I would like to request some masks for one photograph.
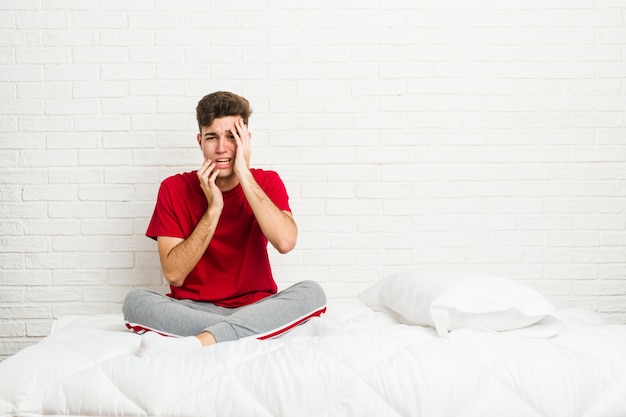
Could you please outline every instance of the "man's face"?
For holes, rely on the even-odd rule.
[[[214,119],[213,123],[209,126],[203,126],[201,132],[197,135],[197,139],[204,156],[216,164],[216,168],[220,171],[218,178],[224,180],[234,176],[233,168],[237,147],[232,131],[236,131],[234,123],[242,117],[238,116],[228,116],[226,117]]]

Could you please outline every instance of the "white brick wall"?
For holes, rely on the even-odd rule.
[[[524,280],[546,294],[603,312],[617,322],[626,322],[626,3],[622,0],[501,0],[497,1],[337,0],[331,2],[206,0],[165,1],[25,0],[0,2],[0,359],[45,336],[53,319],[61,315],[119,311],[124,294],[133,286],[163,287],[154,243],[143,236],[161,178],[197,167],[202,158],[195,144],[195,104],[202,95],[219,89],[232,90],[249,98],[253,104],[254,166],[277,169],[286,181],[301,232],[298,248],[284,257],[271,253],[280,287],[301,279],[318,279],[332,297],[350,297],[390,271],[410,265],[464,265]]]

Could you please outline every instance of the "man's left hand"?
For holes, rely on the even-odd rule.
[[[235,174],[239,177],[246,172],[249,172],[249,167],[251,152],[251,135],[244,121],[240,118],[235,122],[234,127],[231,131],[236,142],[237,146],[234,168]]]

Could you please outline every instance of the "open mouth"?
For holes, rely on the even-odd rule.
[[[222,168],[227,167],[230,165],[231,159],[229,158],[222,158],[220,159],[216,159],[215,162],[217,168]]]

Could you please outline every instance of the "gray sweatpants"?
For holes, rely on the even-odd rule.
[[[325,310],[326,297],[322,288],[315,281],[302,281],[276,294],[249,305],[233,308],[217,306],[211,303],[188,300],[177,300],[150,289],[134,289],[126,296],[123,306],[123,312],[128,328],[137,332],[152,331],[175,336],[194,336],[204,332],[210,332],[218,342],[229,341],[250,336],[256,336],[260,339],[276,337],[312,317],[321,315]]]

